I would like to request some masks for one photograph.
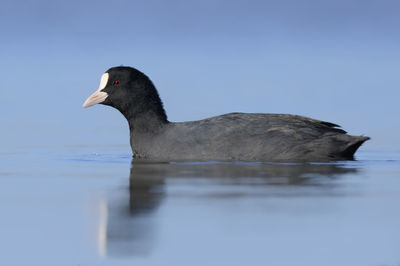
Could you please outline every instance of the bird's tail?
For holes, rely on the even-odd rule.
[[[354,160],[354,154],[361,145],[366,141],[370,139],[370,137],[364,136],[348,136],[352,138],[340,153],[340,157],[350,160]]]

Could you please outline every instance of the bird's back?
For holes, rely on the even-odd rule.
[[[231,113],[209,118],[202,120],[186,122],[170,123],[163,128],[158,134],[144,140],[137,139],[137,142],[142,142],[135,152],[137,157],[148,159],[166,161],[179,161],[183,160],[196,161],[228,160],[247,161],[319,161],[352,159],[355,151],[369,137],[358,137],[347,135],[344,130],[337,128],[338,125],[301,116],[284,114],[262,114]]]

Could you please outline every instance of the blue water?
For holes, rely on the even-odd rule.
[[[358,152],[357,161],[347,162],[298,164],[250,163],[200,163],[132,164],[129,150],[123,146],[70,146],[45,148],[29,147],[0,152],[0,265],[202,265],[364,265],[400,265],[400,152]]]

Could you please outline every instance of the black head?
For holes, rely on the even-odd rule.
[[[99,89],[88,98],[83,105],[83,107],[88,107],[99,103],[102,104],[111,106],[119,110],[129,121],[131,120],[144,119],[157,120],[160,122],[167,122],[167,117],[161,100],[155,87],[149,78],[141,72],[131,67],[120,66],[108,69],[102,76]]]

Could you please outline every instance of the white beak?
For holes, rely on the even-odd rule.
[[[108,94],[107,93],[102,91],[106,86],[109,78],[109,74],[108,73],[104,73],[101,78],[99,89],[89,96],[83,104],[82,107],[84,108],[92,106],[96,104],[104,102],[104,101],[108,96]]]
[[[84,108],[89,107],[102,102],[108,97],[108,94],[106,92],[96,91],[86,99],[82,106]]]

